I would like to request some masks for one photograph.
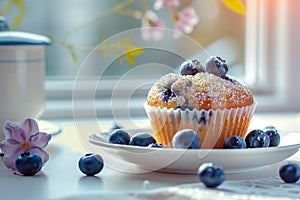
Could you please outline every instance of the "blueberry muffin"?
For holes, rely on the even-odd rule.
[[[227,63],[220,57],[213,56],[208,58],[205,65],[196,60],[189,60],[183,63],[180,68],[180,74],[170,73],[163,76],[154,84],[148,93],[147,100],[144,106],[148,115],[158,143],[161,143],[166,146],[172,147],[172,138],[177,131],[187,128],[195,130],[199,136],[201,141],[201,148],[222,148],[225,139],[233,135],[237,135],[243,137],[246,133],[256,105],[252,93],[245,84],[231,76],[227,75],[228,67]]]

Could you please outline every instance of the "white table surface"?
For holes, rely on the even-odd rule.
[[[106,129],[112,125],[112,121],[106,120],[95,122],[95,120],[74,121],[58,120],[55,123],[62,127],[63,131],[60,134],[53,136],[46,150],[50,154],[50,158],[43,168],[41,172],[34,176],[28,177],[16,175],[5,167],[0,158],[0,195],[1,199],[99,199],[118,199],[121,197],[126,197],[126,199],[182,199],[184,195],[185,199],[244,199],[274,199],[274,195],[278,197],[296,197],[300,199],[300,192],[293,191],[294,187],[300,188],[300,183],[292,184],[284,184],[278,177],[278,168],[283,163],[279,163],[254,171],[226,175],[226,181],[216,190],[207,189],[199,181],[197,175],[170,174],[154,172],[144,173],[124,173],[112,166],[118,164],[113,160],[107,160],[104,154],[105,167],[99,174],[93,177],[84,176],[78,169],[78,161],[81,156],[91,151],[82,137],[78,135],[78,130],[85,131],[87,135],[92,133],[99,132],[99,125],[102,130]],[[266,125],[275,125],[278,129],[283,130],[300,131],[300,115],[296,113],[276,113],[272,114],[256,114],[252,122],[251,127],[261,128]],[[288,159],[296,162],[300,162],[300,154],[298,153]],[[147,125],[147,120],[143,119],[141,120],[133,120],[135,124]],[[261,191],[261,196],[256,196],[250,191],[255,189],[253,185],[259,189],[254,191]],[[119,167],[126,169],[127,165]],[[124,122],[125,127],[129,122]],[[275,187],[276,191],[271,192]]]

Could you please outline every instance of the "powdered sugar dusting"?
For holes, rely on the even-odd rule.
[[[178,75],[178,74],[171,73],[162,77],[151,89],[148,94],[148,104],[153,106],[157,106],[166,107],[166,105],[160,104],[159,97],[165,88],[169,88],[175,95],[172,100],[172,104],[167,106],[168,108],[172,107],[176,109],[176,108],[187,109],[220,109],[241,107],[253,104],[253,96],[251,92],[241,81],[237,80],[232,77],[228,77],[224,79],[209,73],[198,73],[192,77],[191,75],[185,76]],[[150,100],[152,99],[156,99],[156,102]],[[153,98],[154,95],[157,98]],[[176,102],[174,105],[174,101]]]

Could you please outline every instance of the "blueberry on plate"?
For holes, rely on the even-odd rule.
[[[223,183],[224,179],[224,173],[222,169],[217,165],[213,163],[203,163],[199,168],[197,173],[199,178],[202,183],[206,185],[206,187],[210,188],[214,188]]]
[[[149,145],[149,147],[154,148],[166,148],[164,145],[156,143],[153,143]]]
[[[294,163],[289,163],[280,167],[279,172],[279,174],[282,180],[287,183],[294,183],[298,181],[300,177],[300,168],[298,164]]]
[[[113,126],[108,130],[113,131],[117,129],[122,129],[123,127],[118,124],[119,123],[114,122]]]
[[[41,170],[42,166],[42,160],[40,156],[34,153],[26,152],[24,153],[23,153],[16,159],[15,163],[17,171],[25,176],[32,176],[39,172]]]
[[[264,131],[257,129],[250,131],[247,135],[245,139],[246,144],[247,148],[254,148],[269,147],[270,142],[270,138]]]
[[[121,129],[117,129],[115,130],[110,134],[109,139],[108,138],[109,143],[117,144],[121,144],[128,145],[130,140],[130,136],[125,130]]]
[[[181,75],[194,75],[200,72],[204,72],[206,71],[204,66],[200,61],[196,60],[188,60],[184,62],[183,62],[181,66],[180,67],[180,71]]]
[[[206,71],[220,77],[225,77],[228,71],[228,66],[225,60],[218,56],[212,56],[207,59],[205,64],[206,68]]]
[[[196,132],[194,130],[190,129],[183,129],[179,131],[174,135],[174,136],[172,140],[172,144],[173,148],[191,149],[199,149],[200,145],[200,138]]]
[[[224,143],[224,148],[227,149],[237,149],[246,148],[246,143],[244,139],[239,136],[232,136],[228,138],[227,138]]]
[[[133,135],[130,140],[129,145],[142,146],[148,146],[153,143],[157,143],[156,142],[155,138],[150,134],[148,133],[137,133]]]
[[[280,135],[275,127],[272,126],[272,127],[269,126],[265,128],[264,131],[269,137],[270,138],[270,142],[269,147],[275,147],[279,145],[280,143]]]
[[[78,164],[80,171],[88,176],[92,176],[97,174],[100,173],[104,166],[104,163],[103,159],[100,155],[96,154],[88,153],[90,154],[86,154],[80,158]]]

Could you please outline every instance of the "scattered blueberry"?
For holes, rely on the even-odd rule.
[[[298,181],[300,177],[300,168],[298,164],[294,163],[289,163],[280,167],[279,172],[279,174],[282,180],[287,183],[294,183]]]
[[[128,145],[130,140],[130,136],[125,130],[119,129],[117,129],[113,131],[110,135],[108,141],[109,139],[109,143],[117,144],[121,144]]]
[[[239,136],[232,136],[228,138],[227,138],[224,143],[224,148],[227,149],[237,149],[246,148],[246,143],[244,139]]]
[[[129,145],[144,146],[148,146],[153,143],[157,143],[156,142],[155,138],[151,135],[147,133],[137,133],[133,135],[129,143]]]
[[[280,135],[275,127],[271,126],[269,126],[265,128],[264,131],[269,137],[270,138],[270,142],[269,147],[275,147],[279,145],[280,143]]]
[[[171,99],[175,97],[176,97],[175,93],[170,90],[172,89],[166,88],[161,94],[160,98],[161,98],[163,102],[167,102]]]
[[[78,163],[79,169],[80,169],[82,173],[86,174],[88,176],[92,176],[98,174],[102,170],[104,166],[104,162],[102,157],[100,155],[96,154],[89,153],[81,157]]]
[[[221,77],[225,77],[228,71],[228,66],[225,60],[218,56],[212,56],[208,58],[205,65],[206,65],[206,69],[208,73],[211,73],[217,76]]]
[[[41,170],[42,166],[42,160],[40,156],[34,153],[26,152],[24,153],[23,153],[18,157],[17,158],[15,162],[16,168],[18,172],[26,176],[32,176],[39,172]]]
[[[205,163],[201,165],[198,170],[198,176],[201,181],[209,188],[214,188],[221,184],[224,180],[224,173],[222,169],[217,165],[213,163]]]
[[[181,66],[180,67],[180,71],[181,75],[194,75],[200,72],[204,72],[206,71],[204,66],[200,61],[196,60],[188,60],[184,62],[183,62]]]
[[[156,143],[153,143],[149,145],[149,147],[156,148],[166,148],[164,145]]]
[[[270,138],[269,137],[264,131],[257,129],[250,131],[247,135],[245,139],[246,144],[247,148],[256,148],[265,147],[269,147],[270,142]]]
[[[194,130],[188,129],[185,129],[178,131],[174,136],[172,140],[172,144],[173,148],[193,149],[199,149],[200,145],[200,138]]]

